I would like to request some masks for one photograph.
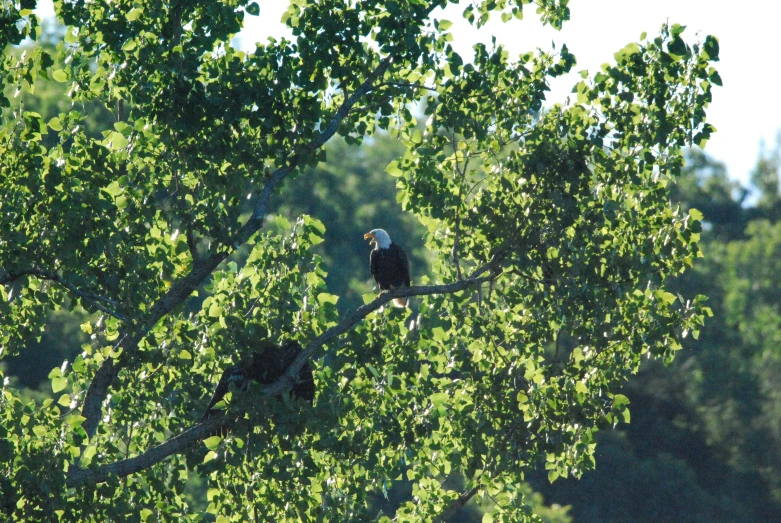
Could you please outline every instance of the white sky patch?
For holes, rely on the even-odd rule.
[[[466,61],[472,57],[471,46],[480,41],[490,46],[492,34],[515,55],[540,48],[550,50],[553,41],[558,49],[565,43],[578,60],[572,74],[551,82],[552,91],[547,96],[549,104],[565,101],[573,85],[580,81],[577,72],[586,69],[593,75],[604,62],[613,62],[613,54],[630,42],[638,41],[642,31],[653,37],[664,22],[686,25],[685,40],[690,43],[711,33],[720,40],[720,61],[716,64],[724,83],[723,87],[713,87],[713,102],[707,111],[709,122],[718,129],[707,145],[706,153],[726,163],[731,176],[745,184],[757,159],[762,140],[771,148],[781,127],[781,100],[778,95],[781,76],[774,57],[781,48],[777,39],[778,23],[781,18],[781,3],[767,0],[748,0],[730,4],[708,0],[571,0],[571,18],[559,32],[539,24],[533,6],[526,6],[523,21],[513,20],[504,25],[496,14],[484,28],[476,30],[460,17],[465,5],[449,5],[445,11],[437,10],[433,16],[453,21],[454,47]],[[245,15],[245,27],[232,44],[246,51],[254,50],[256,42],[265,42],[269,36],[293,38],[288,28],[279,21],[288,4],[282,0],[258,0],[260,16]],[[38,14],[44,17],[53,17],[52,0],[39,0]]]

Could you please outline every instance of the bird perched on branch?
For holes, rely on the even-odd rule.
[[[374,229],[364,235],[364,239],[370,239],[370,246],[373,242],[375,246],[370,255],[370,271],[381,291],[394,289],[402,287],[409,287],[411,283],[409,268],[409,261],[406,251],[397,244],[392,242],[387,232],[382,229]],[[407,307],[410,299],[406,298],[396,298],[392,301],[396,307]]]
[[[290,365],[302,350],[299,344],[294,341],[286,341],[281,346],[267,340],[257,343],[258,347],[251,356],[243,360],[237,365],[227,368],[223,373],[217,385],[206,409],[200,421],[202,422],[211,415],[213,406],[222,400],[233,383],[239,391],[245,391],[252,379],[263,385],[271,384],[284,374]],[[298,380],[291,389],[291,395],[295,398],[300,398],[312,403],[315,393],[312,370],[308,361],[299,371]]]

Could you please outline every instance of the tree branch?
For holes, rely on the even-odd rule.
[[[172,455],[182,453],[192,448],[195,443],[211,435],[223,425],[224,415],[220,413],[212,416],[207,420],[188,429],[177,436],[149,450],[142,454],[93,469],[84,469],[71,466],[66,479],[66,487],[76,487],[88,482],[95,483],[105,482],[112,476],[123,477],[148,468]]]
[[[315,351],[320,349],[324,344],[349,330],[367,316],[395,298],[436,294],[451,294],[495,279],[501,273],[498,263],[498,257],[495,256],[491,261],[475,271],[469,278],[448,284],[438,285],[403,287],[388,291],[384,291],[373,301],[360,307],[338,324],[328,329],[307,345],[278,380],[264,389],[265,394],[277,395],[291,388],[296,381],[300,370]],[[490,271],[488,276],[480,277],[483,273]]]
[[[399,288],[391,291],[384,291],[373,301],[360,307],[338,324],[328,329],[308,344],[290,365],[283,375],[274,382],[263,389],[263,393],[269,396],[277,396],[290,390],[297,381],[300,370],[315,351],[320,349],[327,342],[348,331],[367,316],[395,298],[436,294],[451,294],[495,279],[501,272],[498,262],[500,257],[495,256],[492,260],[475,271],[469,278],[448,284]],[[70,487],[77,486],[89,481],[98,483],[105,481],[112,475],[125,476],[148,468],[173,454],[184,452],[195,442],[208,436],[222,425],[224,415],[220,414],[207,419],[168,441],[135,457],[101,466],[95,469],[87,469],[72,468],[65,483]]]
[[[74,295],[87,301],[93,306],[99,310],[124,322],[131,321],[128,317],[100,303],[102,302],[114,305],[119,305],[118,301],[94,293],[90,293],[82,290],[67,281],[55,272],[34,268],[21,270],[17,272],[9,272],[0,278],[0,284],[4,285],[15,281],[21,277],[31,275],[40,279],[52,281],[60,285],[70,291]]]
[[[356,91],[342,103],[325,129],[310,142],[302,147],[290,157],[285,165],[275,170],[263,188],[250,218],[237,232],[232,242],[226,249],[207,257],[203,257],[193,263],[193,268],[190,273],[173,285],[169,291],[154,304],[146,321],[142,326],[130,326],[116,345],[123,350],[119,361],[109,357],[102,363],[88,389],[81,414],[86,419],[82,425],[90,438],[94,435],[101,417],[102,404],[113,381],[129,357],[133,356],[141,339],[159,320],[187,298],[234,250],[248,241],[250,237],[262,227],[270,198],[276,188],[290,172],[296,168],[300,161],[325,144],[336,132],[340,124],[355,104],[372,89],[375,81],[383,76],[392,62],[392,57],[388,56],[382,60]]]
[[[452,501],[441,515],[437,517],[434,521],[438,523],[446,521],[469,502],[469,500],[479,492],[480,486],[476,486],[463,492],[458,498]]]

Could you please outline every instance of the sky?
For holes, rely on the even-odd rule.
[[[708,110],[708,121],[718,129],[706,146],[706,153],[727,165],[730,176],[746,184],[757,159],[762,141],[770,151],[774,147],[781,125],[781,74],[777,66],[777,57],[781,49],[781,41],[778,36],[781,19],[781,3],[774,0],[746,0],[728,3],[711,0],[570,0],[571,20],[565,23],[561,32],[541,25],[534,14],[534,8],[526,5],[524,21],[513,20],[505,25],[495,16],[487,26],[476,30],[460,17],[463,6],[450,5],[445,11],[437,10],[431,16],[453,22],[454,48],[466,59],[472,55],[471,47],[479,41],[490,45],[492,34],[515,55],[539,48],[550,50],[554,41],[557,49],[564,43],[579,61],[570,75],[555,80],[548,95],[548,104],[564,102],[573,87],[580,79],[577,73],[585,69],[594,75],[602,63],[614,61],[612,54],[631,42],[638,41],[642,31],[653,37],[665,21],[688,26],[683,36],[689,44],[710,34],[718,37],[720,44],[720,61],[716,64],[725,85],[713,89],[713,101]],[[288,4],[286,0],[258,0],[260,16],[245,16],[245,28],[233,44],[248,51],[269,37],[292,36],[280,20]],[[44,0],[39,3],[39,15],[53,16],[52,0]]]

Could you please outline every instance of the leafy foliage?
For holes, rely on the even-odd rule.
[[[292,2],[283,18],[296,40],[270,40],[247,55],[226,44],[258,6],[241,1],[159,3],[99,0],[92,2],[56,2],[57,15],[68,27],[54,57],[40,49],[26,56],[6,51],[2,67],[10,86],[32,89],[39,76],[63,83],[72,104],[100,104],[115,120],[96,137],[85,129],[85,115],[74,109],[48,119],[17,104],[4,113],[0,138],[1,225],[7,233],[0,242],[0,342],[4,354],[14,354],[41,333],[50,310],[82,308],[92,315],[80,327],[91,339],[77,358],[48,374],[58,401],[23,403],[7,385],[2,392],[2,490],[5,514],[16,519],[199,521],[183,495],[190,472],[208,476],[207,513],[219,520],[444,520],[475,496],[492,501],[484,520],[534,520],[523,473],[543,463],[550,481],[594,468],[595,431],[631,418],[621,386],[646,354],[670,362],[687,333],[697,334],[708,311],[701,296],[685,298],[669,291],[667,279],[684,271],[699,255],[700,213],[670,208],[666,186],[681,171],[681,146],[706,140],[712,129],[703,118],[719,74],[709,65],[719,56],[715,37],[689,47],[680,26],[663,27],[660,37],[623,48],[612,65],[574,87],[578,102],[540,114],[549,78],[568,72],[576,61],[567,48],[510,58],[504,48],[476,45],[471,64],[452,50],[448,22],[435,17],[446,1]],[[270,201],[285,179],[319,175],[306,169],[326,160],[323,145],[337,133],[354,146],[382,129],[407,149],[386,170],[397,179],[398,202],[425,224],[434,273],[412,288],[385,293],[352,312],[338,311],[321,258],[313,250],[326,231],[317,217],[267,219]],[[305,348],[284,376],[269,386],[226,394],[222,414],[197,422],[220,372],[249,354],[262,340],[296,340]],[[479,28],[493,12],[519,19],[528,0],[470,3],[463,16]],[[412,495],[388,515],[372,509],[371,497],[403,478],[412,483]],[[286,395],[307,357],[314,363],[317,397],[313,407]],[[21,3],[2,46],[36,32],[37,22]],[[544,23],[559,27],[569,16],[566,0],[536,2]],[[419,296],[416,313],[382,308],[393,296]],[[425,101],[428,122],[419,126],[410,104]],[[463,489],[446,481],[461,476]]]
[[[749,190],[728,179],[724,166],[695,150],[688,153],[687,166],[671,192],[683,208],[695,205],[703,210],[703,247],[708,257],[693,270],[671,282],[675,292],[708,294],[714,313],[721,321],[708,322],[697,340],[683,339],[684,350],[671,366],[647,365],[625,390],[633,405],[633,423],[614,432],[600,434],[597,454],[598,468],[576,483],[565,481],[550,485],[542,478],[531,481],[548,499],[572,505],[572,514],[577,521],[640,521],[675,520],[700,521],[771,521],[781,518],[779,481],[778,398],[776,387],[778,353],[776,328],[779,324],[777,263],[779,243],[778,186],[764,185],[762,196],[748,204]],[[764,152],[760,157],[755,172],[764,171],[766,180],[779,175]],[[617,499],[600,494],[624,488],[636,494]]]

